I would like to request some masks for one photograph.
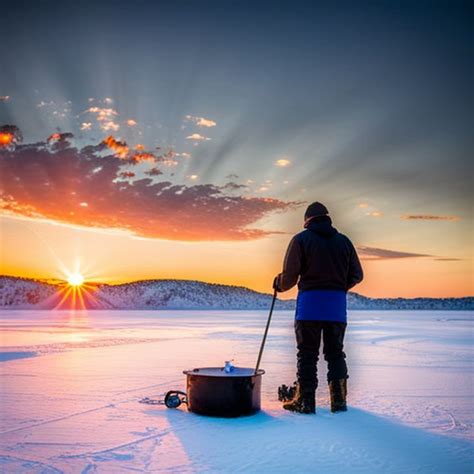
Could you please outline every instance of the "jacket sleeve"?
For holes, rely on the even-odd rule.
[[[292,288],[297,282],[301,271],[302,257],[302,247],[296,236],[290,241],[284,260],[283,267],[283,271],[278,275],[277,280],[278,291],[286,291]]]
[[[347,281],[347,290],[352,288],[363,280],[363,270],[355,248],[351,242],[351,253],[349,269]]]

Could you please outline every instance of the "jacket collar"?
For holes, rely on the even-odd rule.
[[[316,217],[305,224],[305,228],[314,232],[324,237],[329,237],[337,233],[337,230],[332,226],[332,222],[330,216],[323,216],[319,217]]]

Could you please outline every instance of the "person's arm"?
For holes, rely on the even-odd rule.
[[[296,235],[290,242],[284,259],[283,267],[283,271],[275,278],[274,287],[277,291],[282,292],[289,290],[296,284],[301,271],[302,253],[302,249]]]
[[[355,248],[351,242],[351,252],[350,263],[347,282],[347,290],[352,288],[363,280],[363,270]]]

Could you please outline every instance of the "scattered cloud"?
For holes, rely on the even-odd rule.
[[[124,171],[119,173],[119,177],[126,179],[133,178],[137,175],[133,172],[129,171]]]
[[[155,167],[154,167],[150,169],[146,171],[145,170],[145,174],[151,176],[158,176],[163,174],[163,173],[159,168]]]
[[[358,246],[357,250],[360,257],[365,260],[381,260],[398,259],[409,258],[428,257],[432,257],[432,255],[415,253],[385,249],[378,248],[365,246]]]
[[[69,144],[70,140],[74,137],[72,133],[68,132],[64,133],[57,132],[52,134],[47,138],[47,142],[50,143],[63,144],[61,145],[69,146]]]
[[[116,132],[117,131],[120,129],[120,125],[118,123],[111,121],[106,121],[101,123],[100,128],[104,131],[112,131]]]
[[[137,122],[136,121],[132,119],[128,119],[126,122],[127,125],[131,127],[133,127],[137,125]]]
[[[177,166],[179,163],[179,162],[173,159],[163,159],[161,162],[164,166],[171,167]]]
[[[49,117],[56,120],[59,119],[64,119],[70,116],[71,110],[72,102],[69,100],[62,102],[56,102],[52,100],[48,101],[42,100],[36,105],[37,108],[42,110],[42,112],[51,116]]]
[[[92,129],[92,122],[84,122],[82,123],[81,124],[80,129],[84,131],[87,131]]]
[[[248,189],[246,185],[239,184],[231,181],[231,182],[226,183],[222,188],[230,191],[236,191],[244,189]]]
[[[211,140],[211,138],[204,136],[198,133],[194,133],[186,137],[186,139],[196,141],[207,141]]]
[[[217,124],[215,121],[203,118],[204,117],[199,117],[197,123],[198,126],[202,127],[206,127],[208,128],[216,126]]]
[[[459,221],[460,217],[453,215],[443,215],[421,214],[406,214],[401,216],[402,221],[403,220],[417,220],[440,221]]]
[[[394,259],[417,258],[430,258],[435,261],[451,262],[452,261],[460,261],[464,260],[460,258],[444,257],[438,257],[433,255],[391,250],[371,247],[363,246],[358,246],[357,249],[359,255],[362,260],[389,260]]]
[[[285,158],[281,158],[283,159],[278,159],[275,163],[276,166],[281,167],[288,167],[291,163],[291,161]]]
[[[132,181],[119,179],[125,164],[135,156],[125,143],[112,137],[105,143],[91,144],[80,149],[73,146],[64,133],[50,142],[22,144],[16,143],[14,148],[0,148],[0,173],[2,177],[2,188],[0,192],[1,213],[35,219],[45,219],[60,223],[96,228],[124,230],[137,236],[186,241],[221,240],[246,240],[264,237],[276,233],[269,230],[256,227],[256,223],[271,213],[287,211],[301,205],[297,202],[286,202],[282,200],[244,195],[210,184],[175,184],[168,180],[158,181],[150,177],[137,178]],[[169,159],[162,156],[154,156],[157,164]],[[147,175],[159,175],[152,168]],[[198,179],[197,175],[190,175],[193,182]],[[58,146],[61,142],[69,146]]]
[[[55,105],[54,101],[48,101],[48,102],[41,100],[37,105],[38,108],[41,108],[49,106],[53,106]]]
[[[119,115],[115,109],[111,108],[104,107],[92,106],[85,111],[94,115],[100,127],[104,131],[117,131],[120,129],[120,125],[113,120]]]
[[[118,116],[118,112],[115,109],[111,108],[107,108],[95,106],[93,106],[88,109],[87,108],[87,112],[94,114],[95,114],[98,121],[105,121],[110,119],[111,118]]]
[[[376,211],[367,212],[366,215],[370,217],[380,218],[384,216],[383,212],[375,210]]]
[[[356,206],[361,209],[365,209],[369,207],[368,203],[363,202],[361,203],[360,203]]]
[[[167,148],[169,149],[161,156],[165,159],[174,159],[175,156],[177,156],[176,152],[171,148]],[[159,147],[156,149],[160,149]]]
[[[194,122],[197,126],[202,127],[209,128],[214,127],[218,124],[216,122],[210,119],[207,119],[203,117],[199,117],[190,115],[186,115],[186,120]]]

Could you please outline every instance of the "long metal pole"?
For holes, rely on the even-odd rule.
[[[265,330],[262,342],[260,348],[256,366],[255,370],[255,374],[256,374],[259,368],[260,363],[268,332],[272,315],[277,296],[277,292],[275,289],[274,292],[270,310]]]

